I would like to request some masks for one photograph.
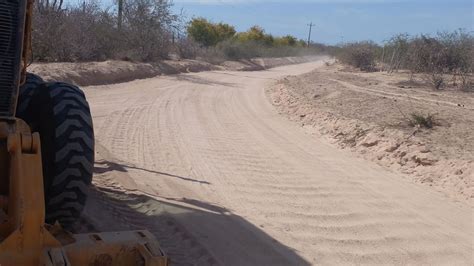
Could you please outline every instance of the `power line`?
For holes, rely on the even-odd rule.
[[[311,41],[311,39],[312,27],[315,26],[317,26],[311,22],[311,23],[306,26],[309,26],[309,33],[308,38],[308,42],[307,44],[309,48]]]

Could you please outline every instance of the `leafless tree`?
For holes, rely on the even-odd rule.
[[[71,5],[64,7],[62,0],[56,0],[52,2],[48,0],[41,0],[35,5],[33,39],[34,59],[42,61],[83,61],[113,59],[126,59],[142,61],[150,61],[167,57],[172,45],[172,35],[173,29],[179,21],[179,17],[171,13],[171,3],[166,0],[128,0],[123,3],[123,20],[120,30],[118,24],[118,14],[111,8],[105,8],[96,0],[87,0],[79,5]]]

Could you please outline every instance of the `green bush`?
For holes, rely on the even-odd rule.
[[[195,41],[206,47],[214,46],[221,42],[231,38],[236,34],[235,28],[230,25],[222,23],[215,24],[210,22],[204,18],[194,18],[189,24],[187,28],[188,35]]]
[[[274,46],[286,46],[293,47],[298,45],[298,41],[296,37],[290,35],[286,35],[286,36],[274,38]]]
[[[292,35],[288,35],[281,37],[275,37],[270,34],[265,33],[264,29],[258,26],[254,26],[244,32],[236,33],[234,27],[224,23],[214,24],[203,18],[196,18],[189,23],[187,28],[188,36],[195,41],[203,46],[205,49],[204,53],[222,54],[225,58],[234,60],[251,58],[256,57],[271,57],[286,56],[305,55],[315,51],[314,47],[312,48],[307,48],[305,42],[298,39]]]
[[[266,34],[264,30],[259,26],[254,26],[249,29],[249,30],[245,32],[241,32],[236,35],[236,38],[239,42],[244,43],[251,42],[264,44],[268,46],[272,46],[274,41],[274,37],[272,35]]]

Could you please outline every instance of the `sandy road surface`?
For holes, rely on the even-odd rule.
[[[472,209],[461,203],[453,203],[439,194],[361,159],[305,134],[298,126],[278,115],[264,94],[265,86],[286,75],[305,73],[321,65],[321,61],[282,67],[260,72],[208,72],[156,78],[115,85],[84,88],[93,111],[98,149],[95,181],[99,187],[89,205],[85,215],[95,214],[96,227],[114,230],[117,224],[129,224],[133,227],[146,227],[154,233],[178,265],[194,261],[198,264],[253,265],[292,265],[358,263],[385,264],[451,264],[472,265]]]

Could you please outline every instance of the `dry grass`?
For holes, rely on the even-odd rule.
[[[428,114],[426,115],[418,113],[411,113],[409,119],[409,124],[414,127],[418,127],[422,128],[431,129],[437,124],[435,120],[435,115],[433,114]]]

